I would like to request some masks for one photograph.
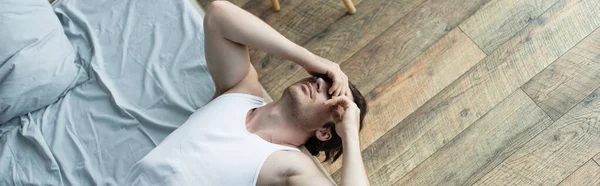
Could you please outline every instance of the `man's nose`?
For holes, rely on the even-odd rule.
[[[319,77],[317,77],[316,81],[320,83],[324,83],[325,82],[323,78]]]

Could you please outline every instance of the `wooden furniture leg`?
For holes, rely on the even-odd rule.
[[[280,6],[278,0],[271,0],[273,7],[273,8],[275,11],[279,11],[280,10]]]
[[[352,1],[353,0],[343,0],[344,3],[347,9],[350,14],[354,14],[356,11],[356,10]]]

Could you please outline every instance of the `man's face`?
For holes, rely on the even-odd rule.
[[[298,123],[301,123],[303,128],[310,130],[320,128],[326,124],[334,121],[334,117],[339,117],[340,111],[341,108],[327,106],[323,103],[332,98],[328,91],[331,86],[331,82],[326,82],[323,78],[317,77],[310,77],[299,81],[288,87],[284,92],[281,99],[286,99],[292,111],[291,115],[296,119]],[[352,94],[348,97],[352,98]]]

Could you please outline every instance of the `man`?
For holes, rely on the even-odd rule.
[[[315,55],[285,38],[255,16],[226,1],[215,1],[209,5],[204,21],[206,58],[209,70],[216,86],[215,98],[191,115],[187,121],[134,166],[129,174],[127,183],[133,185],[333,185],[330,181],[320,172],[310,158],[296,148],[304,144],[314,156],[322,150],[328,160],[335,161],[344,151],[341,185],[369,185],[360,151],[358,134],[366,111],[366,105],[364,99],[335,63]],[[250,62],[247,45],[290,60],[298,64],[315,76],[297,82],[286,89],[280,100],[265,105],[256,72]]]

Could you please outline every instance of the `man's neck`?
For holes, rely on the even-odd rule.
[[[279,99],[278,101],[270,103],[264,106],[252,110],[247,113],[246,128],[249,132],[257,135],[267,141],[272,143],[294,147],[297,147],[305,143],[310,136],[308,133],[294,125],[293,120],[287,112],[289,112]]]

